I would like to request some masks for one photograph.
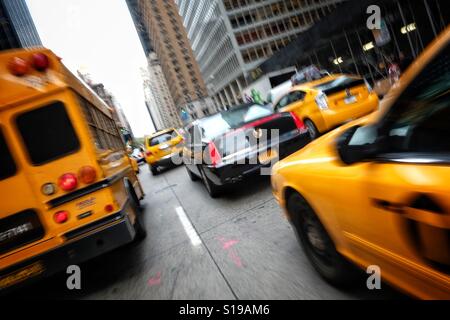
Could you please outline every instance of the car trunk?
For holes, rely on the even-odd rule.
[[[175,147],[181,142],[181,138],[177,135],[176,135],[175,131],[171,131],[173,132],[168,132],[158,136],[150,138],[148,142],[149,147],[148,151],[152,153],[156,158],[162,158],[169,155],[173,153]]]
[[[369,91],[366,83],[364,79],[345,77],[341,77],[334,80],[320,85],[315,88],[323,93],[327,96],[329,105],[340,107],[353,104],[357,102],[366,99],[369,95]]]
[[[227,157],[257,148],[264,148],[271,145],[278,135],[278,140],[285,135],[298,132],[298,128],[294,119],[290,113],[279,113],[248,123],[225,134],[215,139],[214,142],[223,158]]]

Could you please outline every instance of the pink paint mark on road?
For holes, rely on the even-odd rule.
[[[236,240],[229,240],[231,241],[222,242],[223,248],[224,250],[228,250],[229,249],[238,243],[240,242]]]
[[[221,242],[222,246],[222,248],[226,251],[228,251],[228,256],[233,262],[236,266],[242,268],[243,266],[241,259],[238,255],[236,251],[233,247],[237,245],[240,242],[237,240],[228,240],[228,242],[225,238],[221,237],[218,237],[217,240]]]
[[[161,283],[161,272],[158,272],[155,277],[153,277],[149,279],[148,284],[149,286],[153,286],[160,285]]]
[[[243,267],[242,262],[240,258],[234,250],[233,250],[231,251],[230,251],[229,255],[230,259],[234,262],[237,267],[241,268]]]

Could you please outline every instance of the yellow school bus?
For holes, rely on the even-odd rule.
[[[91,90],[69,71],[51,51],[43,49],[5,51],[0,53],[0,294],[30,281],[47,276],[146,236],[138,203],[145,195],[127,157],[124,144],[112,116],[112,110]]]

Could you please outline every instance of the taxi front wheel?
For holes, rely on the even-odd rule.
[[[300,243],[313,266],[316,270],[325,280],[333,285],[341,287],[349,287],[353,285],[358,275],[356,268],[347,261],[342,255],[338,253],[332,240],[326,231],[319,219],[305,199],[299,193],[292,193],[287,200],[287,208],[292,217],[292,223]]]

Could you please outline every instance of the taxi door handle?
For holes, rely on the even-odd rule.
[[[394,203],[387,200],[379,199],[372,199],[375,206],[389,211],[401,214],[405,213],[405,209],[412,209],[430,213],[437,214],[445,214],[445,211],[434,199],[427,195],[419,195],[408,205],[398,203]]]
[[[390,202],[391,201],[380,199],[372,199],[374,206],[385,210],[399,214],[403,214],[406,206],[402,204]]]

